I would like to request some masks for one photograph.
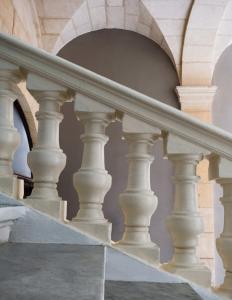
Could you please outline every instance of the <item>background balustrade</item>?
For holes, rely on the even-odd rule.
[[[13,115],[13,103],[17,98],[16,85],[21,79],[21,74],[18,66],[12,64],[0,59],[0,191],[14,197],[17,197],[18,183],[17,177],[13,175],[12,163],[14,154],[20,142],[20,138],[19,134],[17,130],[14,126]]]

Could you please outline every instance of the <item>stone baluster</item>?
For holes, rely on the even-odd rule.
[[[164,144],[165,152],[169,160],[173,161],[174,169],[174,175],[173,179],[175,186],[174,208],[172,213],[167,220],[167,227],[173,240],[174,252],[172,259],[169,263],[163,265],[164,269],[170,272],[175,273],[204,286],[209,286],[211,281],[211,275],[210,271],[200,260],[197,256],[196,251],[198,243],[198,236],[202,233],[204,228],[202,219],[197,210],[197,183],[199,178],[196,174],[196,169],[199,162],[203,159],[203,155],[205,151],[196,145],[191,144],[174,135],[170,134],[164,138]]]
[[[105,134],[105,129],[115,118],[115,111],[103,105],[97,103],[86,96],[77,94],[75,102],[75,110],[77,117],[82,123],[84,126],[84,133],[81,137],[84,147],[81,167],[77,173],[75,173],[73,179],[74,185],[79,197],[79,210],[76,217],[72,220],[72,224],[84,231],[95,236],[96,237],[107,242],[111,241],[111,224],[104,217],[102,207],[106,193],[108,192],[111,186],[111,177],[105,169],[104,147],[108,140],[108,138]]]
[[[157,207],[158,200],[151,189],[150,182],[150,166],[153,161],[154,157],[152,152],[154,143],[160,136],[160,130],[149,126],[142,122],[125,115],[123,119],[123,127],[124,137],[129,146],[127,158],[128,158],[128,181],[126,190],[119,197],[119,203],[124,215],[125,229],[122,239],[116,245],[128,252],[129,252],[149,261],[153,264],[159,264],[159,248],[151,240],[149,230],[151,218]]]
[[[42,78],[33,74],[29,74],[27,80],[27,87],[36,100],[39,104],[39,111],[35,114],[38,121],[38,132],[37,141],[32,150],[28,156],[28,163],[33,175],[34,187],[32,193],[25,201],[25,203],[39,210],[55,217],[63,220],[66,216],[64,211],[67,203],[59,197],[57,190],[57,184],[61,172],[64,168],[66,163],[66,156],[60,148],[59,141],[59,124],[64,116],[60,112],[60,107],[68,97],[67,90],[63,87],[48,80]]]
[[[12,164],[14,154],[20,142],[20,136],[17,130],[14,126],[13,113],[13,103],[17,98],[16,86],[20,79],[20,75],[19,68],[16,66],[0,59],[0,191],[14,197],[17,195],[17,177],[13,175]]]
[[[216,182],[221,185],[223,191],[223,195],[220,200],[224,208],[224,226],[223,231],[219,237],[216,242],[217,249],[223,263],[225,271],[224,283],[219,287],[218,291],[224,294],[230,298],[228,299],[232,299],[232,161],[222,158],[213,154],[209,156],[209,164],[210,166],[209,171],[209,175],[210,179],[216,179]]]

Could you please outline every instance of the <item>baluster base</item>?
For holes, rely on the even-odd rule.
[[[78,221],[74,219],[73,219],[71,223],[71,225],[75,226],[77,228],[84,233],[88,234],[93,237],[104,242],[109,243],[111,242],[111,236],[112,228],[112,224],[106,221],[105,223],[90,223]]]
[[[152,243],[145,245],[147,246],[141,245],[129,245],[121,243],[117,243],[113,246],[118,248],[124,252],[142,260],[152,265],[157,266],[160,264],[160,250],[158,246],[154,243],[150,242]]]
[[[205,287],[210,287],[211,285],[211,273],[209,269],[205,266],[203,264],[199,263],[193,266],[185,267],[177,266],[171,263],[165,263],[160,267],[164,270],[171,273],[178,275],[198,284]]]
[[[67,213],[67,201],[65,201],[60,198],[50,200],[52,199],[37,198],[29,197],[27,198],[22,200],[22,201],[25,205],[42,212],[47,214],[55,218],[60,220],[62,222],[67,222],[68,220],[66,219]]]
[[[226,297],[228,299],[232,299],[232,273],[228,272],[226,272],[224,282],[220,287],[214,289],[214,292],[218,294],[219,296]]]
[[[17,199],[21,199],[23,197],[24,191],[24,182],[20,179],[17,178],[17,176],[13,175],[9,176],[0,176],[0,192],[6,194],[11,197],[13,197]]]

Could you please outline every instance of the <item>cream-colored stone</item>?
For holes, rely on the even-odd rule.
[[[148,26],[144,24],[140,23],[137,24],[137,29],[136,31],[142,35],[143,35],[147,37],[149,37],[151,30],[152,29]]]
[[[72,19],[73,19],[74,26],[78,29],[78,27],[84,24],[90,24],[90,19],[88,7],[86,2],[84,2],[74,15]]]
[[[78,27],[76,30],[78,35],[78,36],[92,31],[93,29],[90,23],[85,23],[87,24],[83,24],[79,26]]]
[[[183,62],[182,67],[182,85],[187,85],[191,86],[198,85],[207,86],[211,85],[212,73],[212,63],[210,62]]]
[[[59,35],[58,34],[54,35],[56,34],[52,35],[54,34],[51,34],[47,35],[43,35],[42,38],[43,48],[48,51],[51,52],[56,42]]]
[[[187,16],[189,9],[191,6],[192,2],[189,0],[169,0],[165,1],[161,0],[152,1],[148,0],[142,0],[144,5],[145,5],[152,15],[154,17],[158,19],[185,19]]]
[[[14,35],[22,40],[27,43],[31,43],[32,42],[27,31],[25,29],[22,22],[18,16],[16,14],[15,17],[13,31],[13,35]]]
[[[198,207],[207,208],[212,208],[213,210],[213,184],[211,183],[199,183],[198,186]]]
[[[199,237],[198,245],[200,245],[197,248],[197,255],[202,258],[213,258],[214,256],[215,242],[214,237],[215,236],[210,233],[205,233],[204,231]]]
[[[118,28],[123,29],[125,25],[124,24],[124,8],[122,7],[107,7],[107,11],[108,25],[107,23],[108,28]]]
[[[46,14],[42,16],[48,18],[60,18],[61,16],[64,18],[70,18],[82,2],[82,0],[61,0],[57,1],[51,0],[47,0],[42,2],[43,6],[43,12]],[[99,0],[93,0],[97,2]]]
[[[2,24],[1,27],[4,27],[7,32],[12,33],[13,27],[13,22],[15,11],[14,13],[14,8],[11,1],[9,0],[1,0],[0,3],[0,19]]]
[[[72,18],[66,25],[61,35],[59,36],[61,37],[60,42],[62,44],[67,43],[71,40],[75,38],[77,34],[77,32],[74,26]],[[59,40],[57,40],[56,43],[57,44],[59,45]]]
[[[191,12],[191,17],[189,27],[192,29],[202,29],[200,28],[209,29],[217,29],[218,25],[218,23],[222,17],[222,16],[224,12],[224,8],[223,6],[211,5],[201,5],[199,4],[194,6],[194,8]]]
[[[208,173],[209,163],[207,159],[202,160],[198,165],[197,168],[197,175],[200,176],[200,183],[208,183],[209,179],[208,177]]]
[[[183,62],[211,62],[213,57],[212,48],[212,46],[204,45],[203,46],[199,45],[190,45],[192,46],[185,45],[184,55]]]
[[[199,208],[200,215],[202,216],[204,224],[204,233],[214,233],[214,212],[212,208]],[[213,234],[211,238],[214,239],[214,235]]]
[[[43,22],[44,27],[45,31],[45,34],[60,34],[67,24],[69,20],[70,19],[44,19]]]
[[[90,16],[92,24],[92,25],[95,31],[96,30],[101,29],[106,27],[106,10],[104,6],[98,6],[100,7],[95,7],[90,9]]]
[[[143,24],[148,26],[149,28],[152,24],[153,19],[152,17],[145,6],[140,2],[139,9],[140,7],[139,12],[139,22]]]
[[[193,46],[211,46],[211,48],[214,44],[215,40],[215,29],[207,29],[203,28],[199,29],[193,29],[189,28],[187,33],[185,37],[185,41],[186,45]]]
[[[160,19],[158,23],[159,23],[160,30],[165,33],[166,36],[183,36],[185,28],[186,21],[185,20],[181,20],[165,19],[166,20]]]
[[[125,29],[128,30],[136,31],[138,22],[138,16],[134,15],[132,15],[126,14],[125,17]]]
[[[105,0],[107,1],[107,5],[110,6],[123,6],[123,0]]]
[[[119,203],[124,215],[125,230],[122,239],[117,243],[124,248],[124,246],[132,251],[136,251],[136,248],[150,249],[154,256],[154,263],[159,259],[159,248],[153,243],[151,241],[149,230],[151,218],[155,211],[158,203],[158,200],[151,189],[150,182],[150,166],[153,160],[152,149],[153,144],[158,138],[160,134],[152,134],[149,129],[146,133],[136,132],[136,125],[134,129],[130,128],[130,132],[127,131],[124,136],[128,144],[128,181],[126,189],[119,197]],[[123,125],[124,129],[127,126]]]
[[[161,45],[163,40],[163,36],[159,28],[155,22],[153,22],[151,28],[150,34],[150,38],[158,44]]]
[[[139,0],[124,0],[125,10],[127,14],[134,15],[138,16],[139,14]]]
[[[90,7],[93,8],[91,7],[105,6],[105,0],[87,0],[88,2],[89,7]]]

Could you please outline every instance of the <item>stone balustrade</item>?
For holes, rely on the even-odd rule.
[[[37,141],[28,157],[28,162],[33,174],[34,188],[31,196],[24,200],[26,204],[58,218],[62,217],[65,205],[57,193],[57,182],[66,162],[66,157],[59,145],[59,125],[62,119],[60,108],[63,103],[74,99],[77,119],[84,125],[84,133],[81,137],[84,147],[81,167],[74,175],[74,185],[79,197],[80,209],[71,224],[105,242],[110,243],[111,224],[104,216],[102,209],[105,195],[111,187],[111,177],[105,168],[104,146],[108,140],[104,129],[115,120],[122,122],[123,130],[122,135],[128,144],[128,180],[126,189],[119,197],[119,203],[124,215],[125,232],[122,239],[115,246],[158,266],[159,262],[159,247],[151,240],[149,232],[150,220],[154,213],[154,219],[158,200],[150,186],[150,166],[154,157],[153,145],[157,139],[164,139],[164,156],[173,162],[175,172],[173,180],[175,186],[174,205],[173,210],[167,221],[167,228],[173,240],[174,252],[172,260],[161,267],[167,271],[178,274],[198,283],[210,286],[210,272],[199,260],[196,254],[196,248],[199,235],[203,232],[202,220],[197,210],[197,198],[196,187],[198,179],[196,172],[197,164],[207,155],[209,159],[209,176],[222,186],[224,193],[221,201],[225,209],[224,220],[224,229],[217,243],[218,252],[222,259],[226,273],[224,283],[219,289],[232,298],[232,203],[232,177],[232,156],[231,152],[232,138],[230,134],[210,125],[207,125],[157,101],[65,61],[24,45],[20,42],[0,35],[0,187],[0,191],[11,194],[16,183],[11,166],[13,155],[19,142],[19,136],[13,125],[13,116],[12,112],[13,102],[17,97],[14,87],[20,80],[26,80],[27,88],[39,104],[39,109],[36,115],[38,122],[38,134]]]

